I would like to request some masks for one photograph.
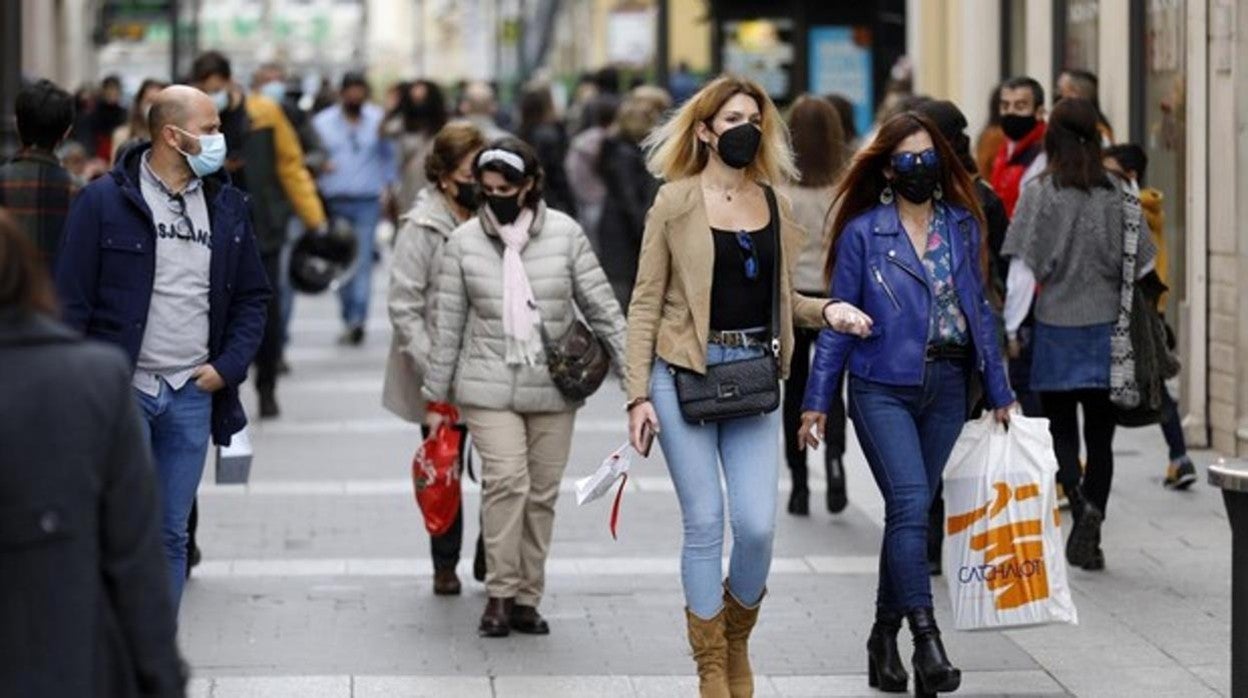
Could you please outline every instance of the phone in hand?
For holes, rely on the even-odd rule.
[[[652,447],[656,432],[648,420],[642,424],[641,439],[641,443],[642,447],[640,453],[643,457],[648,458]]]

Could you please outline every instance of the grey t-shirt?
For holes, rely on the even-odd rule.
[[[174,193],[149,166],[150,152],[143,155],[140,180],[141,193],[152,213],[156,234],[156,258],[154,280],[146,327],[139,353],[133,384],[139,391],[152,396],[158,396],[161,378],[177,391],[186,384],[194,370],[208,361],[209,303],[211,248],[210,222],[201,179],[194,178],[182,192]]]

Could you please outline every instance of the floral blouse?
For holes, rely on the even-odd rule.
[[[922,260],[935,301],[929,322],[928,343],[935,345],[967,345],[969,341],[967,320],[961,309],[954,284],[951,249],[947,233],[947,213],[943,206],[937,205],[929,228],[927,248]]]

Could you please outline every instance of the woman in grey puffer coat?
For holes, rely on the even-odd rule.
[[[532,148],[514,138],[494,142],[478,156],[473,170],[486,198],[478,216],[457,229],[446,244],[438,282],[435,342],[423,392],[425,399],[444,402],[451,393],[463,412],[483,462],[483,525],[487,564],[486,586],[489,598],[478,629],[482,636],[501,637],[510,633],[547,634],[550,627],[537,611],[544,589],[544,569],[553,527],[554,508],[570,448],[577,403],[567,400],[550,379],[538,323],[550,338],[560,337],[576,319],[577,308],[607,347],[617,371],[622,373],[625,317],[581,227],[571,217],[546,207],[542,200],[542,172]],[[442,417],[430,412],[425,423],[434,427]]]
[[[422,167],[429,184],[420,190],[413,207],[403,218],[395,246],[388,296],[388,307],[393,333],[383,392],[383,405],[398,417],[422,425],[423,438],[429,431],[423,427],[427,406],[421,395],[421,386],[428,371],[436,309],[437,277],[446,243],[453,230],[474,215],[479,199],[478,187],[472,174],[472,163],[485,144],[485,138],[478,128],[466,121],[457,121],[442,127],[432,139]],[[430,536],[434,571],[433,592],[438,595],[458,595],[462,589],[456,571],[463,539],[463,512],[462,506],[449,530],[438,536]],[[485,563],[482,542],[479,538],[473,576],[483,580]]]

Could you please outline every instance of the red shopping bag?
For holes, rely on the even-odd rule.
[[[458,411],[451,405],[444,403],[430,403],[426,409],[443,415],[445,419],[421,445],[415,455],[412,465],[412,477],[416,501],[424,518],[427,531],[434,536],[442,535],[449,530],[459,512],[461,501],[461,482],[458,463],[462,442],[462,433],[453,427],[459,420]]]

